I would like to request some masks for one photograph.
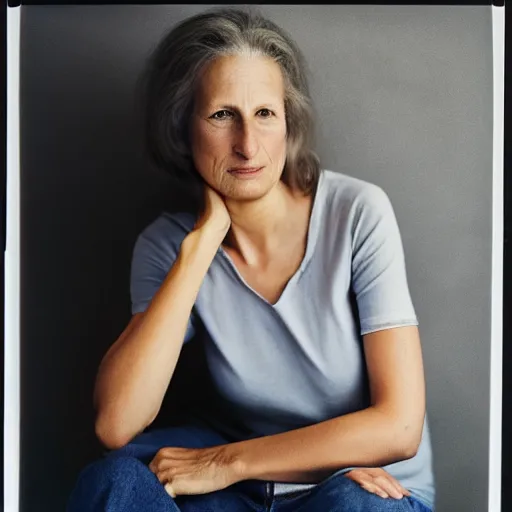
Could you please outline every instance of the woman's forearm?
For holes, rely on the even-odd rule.
[[[221,235],[204,228],[190,233],[182,243],[180,252],[162,285],[145,312],[120,337],[107,353],[100,366],[96,382],[94,402],[97,411],[96,432],[103,443],[112,448],[124,445],[153,421],[160,408],[177,363],[192,308],[204,277],[222,240]]]
[[[234,461],[240,480],[255,479],[302,483],[315,483],[325,478],[334,472],[345,467],[375,467],[410,458],[415,455],[421,438],[421,429],[413,428],[403,420],[394,417],[386,411],[372,406],[367,409],[322,422],[314,425],[274,435],[231,444],[227,446],[228,459]]]

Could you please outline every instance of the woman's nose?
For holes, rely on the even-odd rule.
[[[250,126],[248,122],[240,122],[236,128],[235,141],[232,149],[238,154],[249,160],[256,156],[259,147],[257,134],[255,127]]]

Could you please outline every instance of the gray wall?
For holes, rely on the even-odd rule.
[[[426,367],[429,414],[433,439],[439,511],[483,512],[487,506],[490,328],[492,138],[492,32],[490,7],[402,6],[331,6],[265,6],[261,9],[293,34],[310,62],[312,90],[318,117],[318,149],[325,167],[377,183],[387,191],[395,208],[404,241],[410,290],[418,313]],[[133,109],[134,84],[146,54],[169,26],[204,6],[23,6],[21,34],[22,257],[22,511],[61,510],[80,468],[101,453],[93,434],[91,398],[94,373],[103,353],[129,319],[128,276],[132,245],[139,230],[165,207],[179,209],[177,194],[163,177],[148,170],[141,153],[140,127]]]

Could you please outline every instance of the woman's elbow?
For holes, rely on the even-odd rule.
[[[417,455],[421,443],[422,433],[422,426],[413,428],[412,426],[408,425],[400,429],[397,436],[398,451],[400,455],[400,459],[403,460],[411,459]]]
[[[410,459],[416,456],[418,452],[420,444],[420,442],[415,440],[411,440],[413,441],[409,441],[402,443],[401,452],[402,450],[402,460],[405,460]]]
[[[118,449],[123,447],[131,441],[154,421],[158,413],[154,414],[149,422],[146,423],[138,428],[127,428],[126,419],[123,421],[118,415],[102,413],[98,413],[96,417],[95,426],[95,432],[96,436],[103,446],[110,450]]]
[[[119,427],[119,421],[112,421],[111,419],[107,419],[104,415],[98,414],[95,423],[95,432],[96,436],[103,446],[110,450],[115,450],[123,447],[133,439],[134,435]]]

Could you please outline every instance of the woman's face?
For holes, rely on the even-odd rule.
[[[205,181],[225,198],[237,200],[253,200],[264,196],[280,180],[286,157],[286,126],[284,102],[284,81],[279,65],[269,58],[258,56],[227,56],[214,60],[202,73],[196,94],[191,130],[192,155],[196,169]]]

